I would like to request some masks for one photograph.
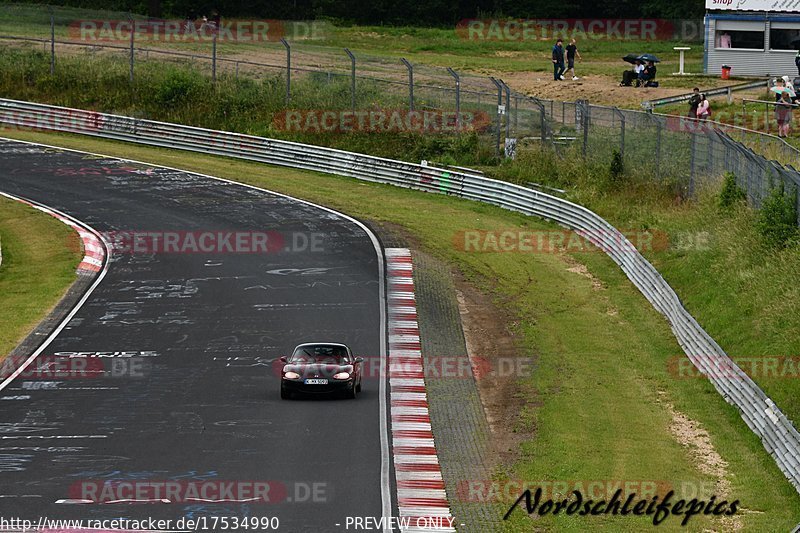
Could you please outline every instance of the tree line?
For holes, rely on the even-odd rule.
[[[704,10],[703,3],[697,0],[454,0],[302,0],[108,0],[101,2],[94,0],[50,0],[49,4],[56,5],[130,12],[157,17],[183,18],[192,12],[199,15],[208,14],[215,10],[223,17],[250,17],[297,20],[330,19],[344,23],[367,25],[418,25],[448,27],[465,19],[480,18],[534,18],[541,19],[564,18],[650,18],[685,19],[702,17]],[[22,3],[41,3],[36,0],[22,0]]]

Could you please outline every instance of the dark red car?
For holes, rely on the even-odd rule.
[[[297,346],[290,357],[283,356],[279,359],[284,364],[281,374],[281,399],[290,399],[293,393],[324,394],[341,394],[353,400],[361,390],[363,358],[354,356],[346,345],[337,343],[305,343]]]

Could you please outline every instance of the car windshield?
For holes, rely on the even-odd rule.
[[[291,359],[292,362],[307,363],[340,364],[348,360],[346,348],[342,346],[320,345],[309,345],[296,348]]]

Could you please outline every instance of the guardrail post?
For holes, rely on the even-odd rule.
[[[51,76],[55,74],[55,29],[54,10],[52,6],[50,6],[50,27],[51,31],[50,48],[50,72]]]
[[[285,38],[281,38],[280,41],[286,49],[286,78],[285,101],[285,105],[287,109],[290,105],[291,93],[291,46]]]
[[[344,50],[349,57],[351,62],[351,106],[353,113],[355,113],[356,105],[356,59],[354,55],[348,48],[344,48]]]
[[[414,86],[413,67],[411,63],[404,58],[401,58],[401,62],[406,66],[408,73],[409,99],[409,111],[412,112],[414,111]]]
[[[130,31],[130,42],[129,75],[129,80],[132,84],[134,80],[134,45],[135,25],[134,20],[132,14],[129,13]]]
[[[456,127],[457,133],[461,131],[460,101],[460,77],[452,68],[448,67],[447,68],[448,73],[454,78],[455,82],[455,95],[456,117]]]
[[[218,33],[215,27],[212,39],[212,83],[216,83],[216,69],[217,63],[216,59],[217,53],[217,37]]]

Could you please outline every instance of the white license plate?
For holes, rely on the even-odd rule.
[[[328,383],[328,379],[305,379],[303,384],[310,385],[327,385]]]

